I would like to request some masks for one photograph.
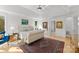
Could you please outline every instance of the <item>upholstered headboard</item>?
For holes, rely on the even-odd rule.
[[[29,26],[25,27],[20,27],[20,29],[18,30],[23,31],[30,31],[34,30],[33,26]]]

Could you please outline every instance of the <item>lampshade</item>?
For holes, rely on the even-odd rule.
[[[14,30],[14,27],[12,26],[9,28],[12,30]]]

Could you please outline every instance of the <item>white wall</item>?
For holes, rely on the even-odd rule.
[[[11,14],[3,12],[0,12],[0,16],[4,16],[5,18],[5,29],[6,33],[10,34],[14,31],[15,32],[19,32],[19,28],[21,27],[21,19],[29,19],[29,25],[31,25],[31,19],[24,16],[14,15],[16,14]],[[13,29],[15,30],[11,30],[11,27],[15,28]]]
[[[42,22],[42,18],[41,20],[38,16],[38,18],[34,18],[32,19],[32,23],[30,24],[32,24],[34,28],[36,28],[35,25],[35,21],[37,21],[37,28],[41,29],[40,28],[42,29],[42,24],[41,26]]]
[[[66,36],[66,31],[68,31],[72,34],[73,34],[74,26],[73,21],[74,23],[73,19],[74,21],[73,17],[65,17],[61,16],[63,17],[59,17],[58,16],[59,20],[63,21],[63,28],[61,29],[56,29],[55,27],[56,31],[55,29],[55,34],[58,36]],[[49,28],[49,33],[52,34],[51,32],[51,28],[53,25],[51,27],[51,21],[57,21],[57,17],[53,17],[48,20],[50,20],[49,23],[50,21],[49,25],[50,23]]]
[[[78,25],[78,37],[79,35],[79,16],[78,19],[78,23],[77,21]]]
[[[73,30],[73,18],[71,17],[59,17],[60,20],[63,21],[63,28],[61,29],[57,29],[55,30],[55,34],[58,36],[66,36],[66,31],[70,31],[72,34]],[[46,32],[49,36],[50,35],[52,34],[51,29],[53,25],[51,25],[51,21],[58,21],[56,20],[57,18],[58,17],[53,17],[51,18],[43,18],[41,21],[38,17],[38,19],[33,19],[33,23],[32,23],[34,27],[34,21],[38,21],[38,27],[37,25],[38,28],[42,27],[42,22],[48,22],[48,30],[46,30]]]
[[[33,22],[32,23],[35,28],[35,21],[37,21],[37,28],[42,29],[43,29],[42,26],[43,28],[43,24],[41,23],[46,22],[48,22],[48,19],[44,18],[38,18],[40,17],[36,18],[33,18],[32,20]]]
[[[58,21],[59,20],[63,22],[62,26],[64,27],[60,29],[56,28],[56,32],[55,32],[57,36],[63,36],[64,38],[65,34],[65,18],[63,17],[57,17],[59,18],[54,21]]]
[[[72,35],[74,31],[74,18],[72,17],[68,17],[67,16],[66,20],[65,24],[66,22],[66,26],[65,30],[70,32]]]
[[[43,18],[37,17],[39,18],[33,18],[32,21],[33,21],[32,24],[34,27],[35,29],[35,21],[38,21],[37,26],[38,30],[39,29],[45,30],[45,35],[49,35],[49,19],[47,18]],[[44,29],[43,26],[43,22],[48,22],[48,29]]]

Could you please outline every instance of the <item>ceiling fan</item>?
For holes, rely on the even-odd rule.
[[[39,10],[43,9],[42,8],[42,6],[40,5],[36,8]]]
[[[46,5],[38,5],[37,9],[40,10],[42,10],[46,8],[48,6]]]

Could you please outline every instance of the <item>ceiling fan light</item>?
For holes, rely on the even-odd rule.
[[[38,9],[43,9],[40,7],[38,7]]]
[[[40,9],[41,11],[42,7],[40,6],[36,9]]]

